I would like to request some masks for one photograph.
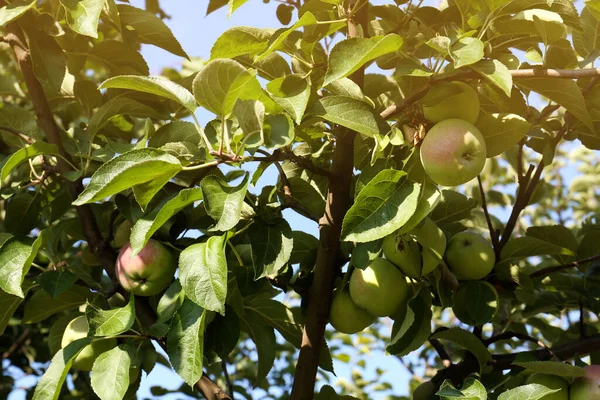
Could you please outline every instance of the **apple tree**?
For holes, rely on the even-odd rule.
[[[139,9],[125,0],[0,0],[0,309],[1,397],[16,391],[18,376],[32,376],[37,383],[26,391],[29,399],[131,399],[157,362],[173,369],[185,382],[175,393],[206,399],[267,398],[277,399],[400,398],[399,390],[416,399],[597,399],[600,360],[600,192],[600,0],[449,0],[435,8],[413,0],[370,3],[365,0],[286,0],[264,5],[257,1],[209,0],[207,13],[226,7],[230,14],[254,6],[276,14],[282,26],[271,29],[237,26],[220,35],[206,60],[188,56],[163,20],[168,17],[156,0]],[[366,376],[370,351],[381,349],[411,373],[410,382],[392,384]],[[165,68],[160,76],[152,76],[140,50],[142,44],[157,46],[182,58],[181,68]],[[354,367],[351,379],[334,381],[332,359]],[[151,381],[154,397],[174,392]],[[206,123],[196,116],[200,109],[212,116]],[[202,25],[189,35],[202,36]]]

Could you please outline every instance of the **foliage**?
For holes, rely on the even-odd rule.
[[[176,392],[199,398],[287,398],[310,399],[398,397],[389,383],[365,377],[369,352],[384,350],[401,360],[413,377],[407,389],[420,398],[537,399],[554,390],[525,381],[533,371],[577,379],[600,353],[600,279],[599,157],[600,143],[599,2],[496,0],[449,0],[438,8],[397,0],[376,6],[362,0],[287,0],[276,7],[281,29],[231,28],[215,42],[208,61],[189,57],[165,23],[158,1],[146,1],[146,10],[113,0],[0,0],[0,194],[0,352],[3,356],[0,396],[7,396],[14,388],[15,369],[40,380],[27,394],[34,399],[133,399],[141,380],[159,363],[171,367],[187,382]],[[351,337],[325,328],[332,290],[346,285],[354,268],[364,269],[380,255],[382,239],[393,233],[408,234],[427,217],[443,230],[447,239],[467,229],[490,238],[496,258],[493,272],[480,281],[459,281],[444,264],[420,279],[410,279],[410,298],[402,310]],[[457,94],[459,80],[477,91],[481,111],[475,124],[484,138],[488,159],[478,178],[454,188],[437,188],[421,167],[418,146],[433,124],[423,116],[423,107],[432,107]],[[129,241],[137,254],[152,237],[167,245],[178,257],[178,276],[163,294],[144,298],[131,296],[115,283],[113,235],[123,221],[133,225]],[[152,77],[140,51],[141,43],[157,46],[182,58],[182,67]],[[89,342],[115,336],[120,344],[97,358],[90,375],[70,368],[74,358]],[[59,348],[68,321],[85,314],[90,328],[88,337]],[[286,209],[320,225],[319,239],[290,222]],[[221,8],[261,7],[245,0],[209,0],[207,14]],[[333,359],[353,367],[351,381],[332,381]],[[215,117],[203,125],[194,114],[201,108]],[[264,171],[273,164],[279,172],[274,185]],[[519,56],[520,66],[504,64],[511,54]],[[169,393],[153,381],[155,397]],[[315,375],[321,389],[313,391]],[[165,349],[168,361],[155,350]]]

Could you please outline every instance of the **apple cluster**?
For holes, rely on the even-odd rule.
[[[421,279],[435,270],[443,260],[459,280],[480,280],[491,272],[495,263],[495,258],[492,246],[484,237],[472,232],[462,232],[454,235],[447,244],[445,234],[431,219],[426,218],[408,233],[394,233],[383,239],[382,252],[385,258],[376,258],[364,269],[355,269],[350,277],[348,287],[335,290],[330,311],[330,324],[340,332],[350,334],[360,332],[373,323],[379,317],[403,318],[408,300],[412,297],[411,279]]]

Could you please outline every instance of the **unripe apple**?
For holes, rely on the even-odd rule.
[[[131,221],[126,220],[120,224],[115,231],[113,242],[113,248],[119,249],[126,245],[129,241],[132,228],[133,225]]]
[[[547,374],[535,373],[530,375],[526,381],[527,384],[539,384],[547,387],[551,389],[557,389],[560,391],[544,396],[539,400],[569,400],[569,389],[568,382],[562,378],[558,376]]]
[[[461,119],[474,124],[479,116],[480,108],[480,104],[477,92],[472,87],[465,83],[460,81],[451,82],[460,92],[448,97],[436,104],[431,106],[424,106],[423,111],[424,117],[429,121],[433,123],[437,123],[447,119]],[[437,88],[435,86],[431,91],[435,92]]]
[[[418,386],[413,392],[412,397],[413,400],[430,400],[435,398],[436,386],[434,382],[430,381],[426,381]]]
[[[375,322],[376,318],[368,313],[368,312],[356,306],[352,300],[348,290],[337,290],[334,294],[330,310],[330,323],[337,331],[348,334],[353,334],[361,331],[370,325]]]
[[[122,287],[129,292],[141,296],[151,296],[159,293],[168,287],[173,279],[177,266],[177,261],[169,249],[156,240],[150,239],[142,250],[137,255],[133,255],[131,246],[129,243],[120,250],[116,264],[116,275]]]
[[[107,339],[96,339],[82,349],[73,362],[72,367],[84,371],[91,371],[94,362],[100,354],[113,348],[118,344],[115,338],[109,338]],[[61,343],[61,348],[65,347],[76,340],[84,338],[88,336],[88,331],[89,327],[85,316],[82,315],[72,320],[67,326],[63,335]]]
[[[519,60],[516,56],[509,52],[502,52],[497,56],[497,60],[501,62],[510,70],[514,70],[518,69],[520,65],[520,61]]]
[[[478,234],[470,232],[460,232],[451,238],[445,253],[445,258],[450,269],[458,279],[469,280],[478,280],[488,275],[492,270],[495,264],[495,256],[494,251],[490,243],[482,236]]]
[[[359,307],[364,309],[372,315],[382,317],[392,315],[398,308],[402,302],[406,300],[408,293],[406,278],[395,265],[382,258],[378,258],[371,262],[368,267],[363,270],[355,269],[350,279],[350,295],[353,302]]]
[[[433,271],[439,264],[444,253],[446,245],[446,239],[444,233],[427,217],[420,226],[415,227],[412,231],[405,235],[398,236],[393,234],[386,237],[383,242],[383,251],[385,258],[393,263],[400,268],[405,275],[416,279],[426,275]]]
[[[571,384],[569,394],[569,400],[600,400],[600,388],[597,383],[591,380],[584,378],[577,379]]]
[[[122,294],[118,293],[116,293],[108,299],[108,305],[112,308],[121,308],[126,306],[127,305],[127,301]]]
[[[456,186],[468,182],[477,176],[482,170],[485,164],[487,155],[485,141],[479,130],[469,122],[458,119],[447,119],[437,124],[430,129],[422,142],[420,151],[421,161],[427,175],[436,183],[445,186]]]

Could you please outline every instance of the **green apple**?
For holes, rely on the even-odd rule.
[[[509,70],[514,70],[518,69],[520,65],[520,61],[519,60],[516,56],[509,52],[502,52],[496,57],[498,61],[502,62]]]
[[[446,98],[434,105],[423,107],[424,118],[433,123],[437,123],[447,119],[461,119],[474,124],[479,116],[480,108],[480,104],[477,92],[472,87],[465,83],[460,81],[450,83],[461,91]],[[442,90],[435,87],[430,91]]]
[[[121,308],[126,306],[127,305],[127,301],[122,294],[118,293],[116,293],[108,299],[108,305],[112,308]]]
[[[117,345],[116,339],[112,338],[106,339],[96,339],[82,349],[73,362],[72,367],[84,371],[91,371],[94,362],[100,354],[113,348]],[[65,347],[76,340],[84,338],[88,336],[88,331],[89,327],[86,318],[82,315],[72,320],[67,326],[64,332],[61,342],[61,348]]]
[[[405,235],[398,236],[393,234],[386,237],[383,242],[383,251],[385,258],[393,263],[400,268],[405,275],[417,279],[430,273],[439,265],[445,250],[446,244],[446,239],[444,233],[427,217],[420,226],[415,227],[412,231]]]
[[[378,258],[371,262],[368,267],[363,270],[355,269],[350,279],[350,295],[354,303],[359,307],[364,309],[372,315],[380,317],[392,315],[405,300],[408,296],[408,290],[406,278],[394,264],[382,258]]]
[[[472,180],[481,172],[485,164],[487,155],[485,141],[479,130],[469,122],[458,119],[447,119],[435,125],[429,130],[421,144],[420,153],[422,165],[426,173],[435,183],[445,186],[457,186]]]
[[[530,375],[526,381],[527,384],[539,384],[547,387],[551,389],[557,389],[560,391],[544,396],[539,400],[569,400],[569,386],[567,381],[562,378],[558,376],[547,374],[535,373]]]
[[[583,378],[577,379],[571,384],[569,394],[569,400],[600,400],[600,388],[597,383],[589,379]]]
[[[481,279],[488,275],[492,270],[495,264],[495,256],[494,251],[490,243],[482,236],[478,234],[470,232],[462,232],[455,235],[450,239],[445,254],[445,258],[449,268],[458,279],[467,280],[476,280]]]
[[[172,281],[177,267],[177,260],[169,249],[156,240],[150,239],[142,250],[138,254],[133,255],[131,246],[129,243],[120,250],[116,264],[116,275],[122,287],[129,292],[141,296],[151,296],[159,293],[168,287]]]
[[[133,225],[131,221],[126,220],[120,224],[115,231],[114,235],[113,244],[113,248],[119,249],[125,246],[129,241],[132,228]]]
[[[336,290],[331,304],[330,313],[330,323],[337,331],[348,334],[353,334],[361,331],[375,322],[376,318],[363,309],[356,306],[352,300],[348,290]]]
[[[438,396],[434,397],[436,390],[436,386],[434,382],[430,381],[426,381],[418,386],[413,392],[412,397],[413,400],[428,400],[433,399]]]

